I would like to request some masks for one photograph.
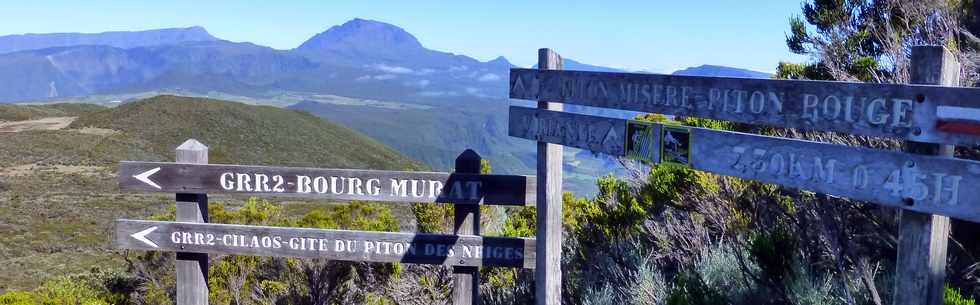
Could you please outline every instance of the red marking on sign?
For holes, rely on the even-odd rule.
[[[980,135],[980,123],[966,122],[944,121],[938,121],[937,124],[937,129],[941,131],[953,133],[969,134],[974,135]]]

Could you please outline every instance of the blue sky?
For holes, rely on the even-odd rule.
[[[356,17],[382,21],[398,25],[414,35],[428,48],[462,54],[486,61],[502,54],[517,65],[530,66],[536,62],[536,49],[542,47],[552,47],[565,57],[591,64],[663,72],[704,64],[716,64],[772,72],[779,61],[803,61],[807,59],[788,52],[784,42],[789,16],[800,14],[800,0],[753,0],[591,1],[437,1],[415,0],[389,1],[240,1],[206,0],[126,1],[0,0],[0,35],[31,33],[117,31],[200,25],[219,38],[235,41],[247,41],[280,49],[294,48],[311,36]]]

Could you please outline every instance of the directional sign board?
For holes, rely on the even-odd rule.
[[[552,70],[512,69],[510,79],[510,97],[515,99],[538,100],[646,112],[717,119],[752,124],[761,124],[779,127],[834,131],[860,135],[902,138],[921,142],[972,145],[980,143],[980,93],[980,89],[970,88],[837,82],[754,79]]]
[[[114,239],[116,247],[125,249],[285,257],[323,258],[335,260],[377,262],[394,262],[462,266],[487,266],[535,268],[535,239],[519,238],[487,237],[468,235],[449,235],[313,229],[200,223],[129,220],[116,220]]]
[[[969,187],[980,185],[980,162],[968,160],[909,154],[896,151],[886,151],[832,144],[691,127],[685,127],[689,134],[689,166],[699,170],[749,179],[906,209],[980,222],[980,198],[970,191]],[[627,126],[627,120],[593,117],[582,121],[583,115],[511,106],[511,135],[533,140],[579,147],[584,143],[574,130],[559,126],[574,126],[594,122],[602,122],[602,126],[619,125],[624,128],[611,128],[620,131]],[[656,146],[653,150],[663,151],[665,146],[671,145],[664,132],[646,133],[654,138],[644,140]],[[549,119],[545,126],[557,126],[550,129],[538,129],[533,132],[514,132],[529,130],[527,124],[534,120],[513,118],[533,117]],[[596,146],[600,152],[623,157],[628,154],[621,149],[608,146]],[[660,131],[677,128],[669,125],[652,124]],[[669,157],[660,153],[650,159],[660,162]]]
[[[526,176],[460,174],[425,172],[300,168],[232,165],[219,165],[124,161],[119,164],[119,189],[157,192],[180,193],[239,193],[300,196],[346,200],[361,200],[395,202],[433,202],[465,204],[533,205],[536,199],[535,178]]]

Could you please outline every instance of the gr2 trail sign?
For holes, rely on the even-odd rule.
[[[909,85],[733,78],[528,69],[511,69],[510,97],[515,99],[538,100],[607,108],[717,119],[749,124],[758,124],[781,127],[843,132],[858,135],[892,137],[930,143],[973,145],[980,144],[980,89]]]
[[[119,184],[122,190],[161,192],[216,193],[240,193],[274,195],[284,195],[345,200],[358,200],[396,202],[432,202],[466,204],[535,205],[534,177],[501,175],[455,174],[448,173],[308,168],[174,163],[125,161],[120,163]]]
[[[116,220],[114,243],[119,247],[129,249],[159,251],[178,251],[202,253],[287,257],[322,258],[334,260],[377,262],[394,262],[462,266],[488,266],[534,268],[534,239],[412,233],[333,230],[217,224],[128,220]]]
[[[538,199],[538,257],[536,301],[540,304],[560,304],[561,288],[561,233],[549,230],[553,220],[542,216],[561,215],[561,203],[550,190],[561,189],[561,147],[548,146],[558,144],[654,163],[672,163],[714,173],[760,181],[901,208],[894,304],[942,304],[949,219],[939,214],[980,223],[980,198],[973,192],[980,184],[980,162],[953,158],[953,145],[980,145],[980,89],[952,87],[958,82],[959,66],[952,54],[941,47],[913,47],[911,54],[910,80],[921,85],[904,85],[595,72],[561,70],[561,57],[549,49],[539,49],[539,69],[510,69],[509,97],[539,102],[537,108],[510,107],[509,135],[538,141],[538,196],[548,200]],[[707,129],[618,119],[560,112],[563,103],[605,108],[724,120],[747,124],[847,133],[855,135],[906,139],[906,153]]]
[[[177,147],[177,163],[124,161],[119,164],[119,180],[120,190],[176,193],[176,222],[145,221],[120,219],[116,221],[113,240],[117,248],[140,250],[177,252],[176,273],[176,305],[207,305],[209,296],[207,282],[209,254],[221,254],[315,258],[350,261],[415,263],[453,266],[453,303],[458,304],[479,304],[480,266],[536,268],[536,239],[480,236],[480,204],[529,206],[536,203],[535,177],[480,174],[481,157],[472,150],[466,150],[456,160],[456,172],[450,173],[306,168],[208,164],[208,147],[192,139]],[[454,203],[454,234],[435,234],[334,230],[217,224],[208,224],[208,193],[232,193],[277,196],[295,196],[341,200],[357,200],[410,203]]]

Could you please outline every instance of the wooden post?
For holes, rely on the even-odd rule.
[[[481,303],[479,291],[480,284],[479,267],[465,266],[453,266],[454,279],[453,304],[457,305],[470,304],[477,305]],[[480,205],[476,204],[456,204],[454,207],[454,234],[459,235],[480,235]],[[479,174],[481,171],[481,156],[471,149],[467,149],[456,158],[455,163],[455,173]]]
[[[207,305],[209,292],[207,284],[208,274],[208,255],[203,253],[176,252],[176,305]],[[208,199],[206,194],[176,193],[176,220],[182,222],[208,222]],[[193,139],[188,139],[176,149],[176,162],[182,163],[208,164],[208,147]]]
[[[561,267],[562,233],[562,161],[563,146],[538,141],[537,148],[537,228],[536,236],[537,250],[535,278],[536,284],[536,304],[561,305],[561,285],[562,278]],[[538,55],[538,69],[545,70],[562,70],[562,57],[551,49],[541,48]],[[562,111],[562,104],[539,100],[538,109]]]
[[[943,305],[943,296],[948,238],[950,222],[948,217],[922,213],[908,210],[900,210],[900,216],[895,291],[893,304],[898,305],[914,304],[927,305]],[[919,46],[912,49],[910,82],[914,84],[957,86],[959,79],[959,65],[951,53],[941,46]],[[906,141],[906,151],[915,154],[936,155],[953,158],[954,146],[923,143]],[[920,204],[908,198],[906,204]]]

